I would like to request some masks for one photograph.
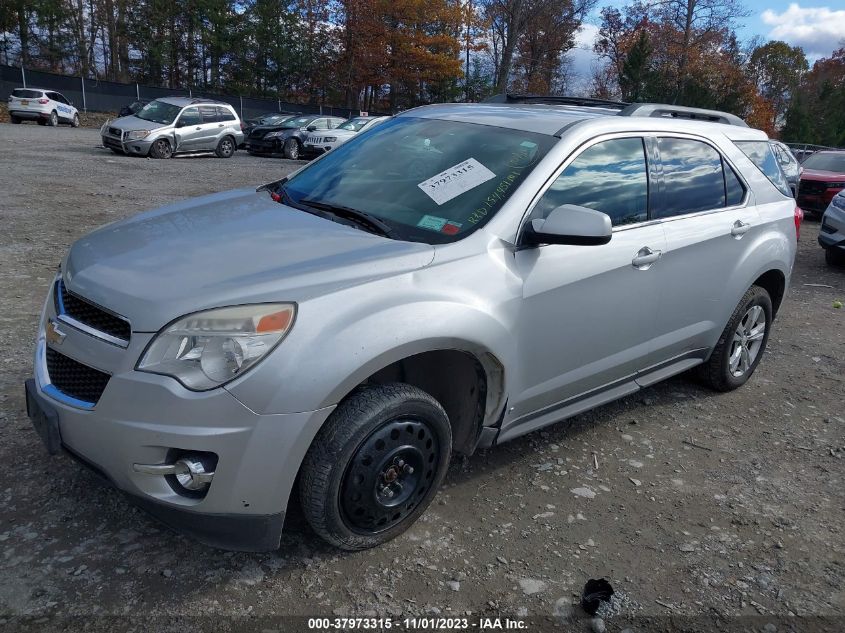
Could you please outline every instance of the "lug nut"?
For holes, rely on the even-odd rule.
[[[413,474],[414,470],[415,469],[411,466],[406,464],[404,467],[404,472],[408,474]]]

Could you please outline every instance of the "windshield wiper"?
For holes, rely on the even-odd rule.
[[[389,238],[394,239],[399,239],[396,231],[381,219],[371,214],[346,206],[332,204],[306,198],[299,200],[299,204],[308,206],[344,219],[350,220],[360,227]]]

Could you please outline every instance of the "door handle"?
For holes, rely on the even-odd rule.
[[[198,126],[194,129],[196,130],[200,130],[203,128],[200,126]]]
[[[633,266],[638,269],[643,270],[647,269],[662,256],[662,250],[654,250],[647,246],[645,246],[638,251],[637,255],[633,258],[632,263]]]
[[[731,235],[737,238],[739,238],[747,232],[751,227],[751,223],[745,223],[741,220],[737,220],[732,226],[731,231]]]
[[[218,128],[222,128],[224,127],[224,123],[223,125],[222,123],[218,125]]]

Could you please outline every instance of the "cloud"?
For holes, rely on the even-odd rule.
[[[568,52],[566,58],[570,64],[571,80],[568,92],[572,94],[579,94],[588,92],[591,81],[594,62],[598,59],[592,48],[599,31],[598,26],[584,23],[575,36],[575,47]]]
[[[826,7],[812,8],[805,8],[796,3],[791,3],[786,11],[780,13],[767,9],[761,15],[762,22],[772,28],[768,35],[770,39],[783,40],[792,45],[801,46],[809,57],[829,56],[834,50],[840,47],[845,39],[845,10],[832,10]]]

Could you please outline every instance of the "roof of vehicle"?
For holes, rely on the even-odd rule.
[[[735,116],[710,111],[681,108],[656,104],[619,104],[611,107],[611,102],[599,102],[595,105],[577,105],[566,103],[501,103],[447,104],[423,106],[406,111],[396,116],[420,117],[474,123],[558,136],[567,128],[575,124],[594,125],[608,132],[622,132],[634,129],[642,131],[684,131],[706,135],[716,124],[719,130],[733,140],[765,140],[768,136],[763,132],[739,123],[726,124],[702,118],[690,119],[685,116],[688,112],[723,114],[726,120],[742,121]],[[677,110],[679,114],[676,118],[668,112]]]
[[[218,100],[207,98],[174,96],[176,97],[161,97],[156,99],[156,101],[160,101],[180,107],[192,105],[211,104],[232,107],[231,104]]]

